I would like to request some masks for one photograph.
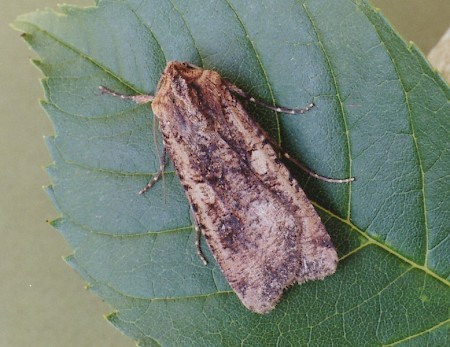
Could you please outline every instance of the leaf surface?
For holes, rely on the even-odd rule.
[[[15,24],[41,59],[34,63],[42,70],[47,101],[42,102],[54,125],[56,135],[46,139],[54,162],[48,169],[53,183],[47,190],[62,217],[53,223],[75,251],[66,260],[114,310],[108,318],[114,325],[144,346],[226,346],[299,345],[322,346],[368,345],[442,346],[449,343],[450,213],[450,126],[449,87],[430,67],[415,46],[405,44],[380,15],[363,0],[288,0],[249,2],[238,0],[203,1],[159,0],[105,0],[85,9],[63,5],[60,12],[40,11],[19,17]],[[245,310],[227,284],[206,246],[202,247],[211,263],[204,267],[196,255],[189,206],[172,166],[166,171],[164,187],[161,181],[144,196],[136,194],[151,178],[159,166],[158,148],[154,147],[154,121],[150,108],[99,94],[98,85],[129,94],[153,93],[166,63],[171,60],[183,60],[216,71],[258,99],[287,107],[301,107],[314,100],[316,107],[303,116],[288,116],[247,105],[252,116],[292,155],[323,176],[358,178],[352,185],[333,185],[310,179],[293,166],[292,171],[317,208],[337,248],[341,260],[337,273],[326,280],[289,288],[275,310],[263,316]],[[161,150],[160,134],[155,138]]]

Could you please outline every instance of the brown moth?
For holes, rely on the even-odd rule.
[[[152,102],[152,109],[159,122],[165,148],[170,155],[194,213],[195,220],[223,273],[240,300],[249,310],[259,313],[266,313],[274,308],[285,288],[294,283],[322,279],[336,271],[338,258],[331,239],[314,208],[296,181],[279,159],[269,138],[256,122],[251,119],[237,98],[236,94],[247,98],[243,91],[224,79],[215,71],[205,70],[187,63],[173,61],[168,63],[159,82],[156,95],[125,96],[100,87],[103,92],[142,103]],[[312,105],[304,109],[294,110],[267,106],[278,111],[289,113],[305,113]],[[162,163],[161,170],[141,193],[149,189],[159,177],[164,167]],[[332,182],[351,182],[353,178],[341,180],[327,179]]]

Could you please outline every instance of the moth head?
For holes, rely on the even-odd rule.
[[[178,76],[184,79],[188,82],[190,82],[198,78],[202,75],[203,71],[200,67],[194,65],[187,62],[172,61],[168,63],[164,72],[164,75],[170,76],[171,78],[175,78]]]
[[[152,107],[157,106],[160,100],[164,99],[165,109],[159,112],[160,116],[169,109],[173,111],[172,118],[176,115],[178,124],[183,125],[187,128],[187,124],[194,131],[207,131],[214,122],[214,118],[218,113],[222,112],[220,91],[216,88],[220,83],[220,75],[213,71],[203,69],[192,64],[185,62],[172,61],[167,64],[158,86],[158,91]]]
[[[189,84],[194,81],[202,75],[202,69],[196,66],[186,62],[170,61],[166,66],[157,86],[157,91],[162,90],[164,94],[164,92],[171,89],[174,85],[178,88],[178,92],[182,94]]]

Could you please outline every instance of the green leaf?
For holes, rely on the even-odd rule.
[[[450,88],[431,68],[414,46],[405,44],[380,15],[363,0],[287,0],[251,2],[240,0],[199,1],[163,0],[104,0],[89,8],[61,7],[62,13],[40,11],[19,17],[15,24],[41,59],[35,63],[46,76],[42,83],[48,99],[42,103],[54,125],[56,135],[46,139],[54,162],[48,169],[53,185],[47,190],[62,216],[53,222],[75,251],[66,259],[101,297],[116,309],[108,318],[115,326],[144,346],[174,345],[211,346],[309,345],[313,346],[376,345],[440,346],[449,345],[450,269],[450,173]],[[308,178],[296,168],[291,168],[321,215],[337,247],[341,260],[337,273],[323,281],[291,286],[275,310],[265,316],[251,313],[240,304],[204,245],[210,264],[204,267],[196,255],[188,203],[171,166],[162,181],[143,197],[136,194],[157,172],[159,157],[154,141],[152,109],[98,93],[99,84],[129,94],[152,93],[168,60],[184,60],[214,70],[260,100],[289,107],[301,107],[314,100],[316,107],[304,116],[281,115],[248,105],[249,112],[295,157],[320,174],[333,177],[355,176],[357,181],[350,185],[333,185]]]

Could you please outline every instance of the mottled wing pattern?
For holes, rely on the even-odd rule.
[[[194,211],[196,220],[215,258],[231,286],[245,306],[254,312],[265,313],[274,308],[284,289],[293,283],[323,278],[335,272],[337,264],[337,255],[329,236],[309,200],[281,162],[260,127],[252,120],[221,78],[216,72],[193,67],[183,63],[170,62],[162,77],[152,107],[159,121],[165,144]]]

